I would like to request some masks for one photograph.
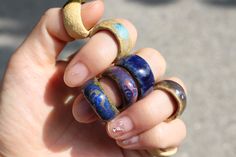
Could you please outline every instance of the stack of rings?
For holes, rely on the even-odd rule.
[[[104,91],[99,83],[99,79],[94,79],[89,81],[85,85],[82,90],[85,97],[100,118],[105,121],[109,121],[113,119],[118,114],[125,109],[130,105],[134,103],[139,99],[144,97],[151,92],[154,88],[154,82],[155,84],[154,76],[148,63],[144,59],[137,55],[131,55],[122,58],[115,63],[115,65],[107,69],[100,77],[107,77],[111,79],[116,83],[119,88],[122,98],[122,104],[117,108],[109,99],[104,93]]]
[[[83,24],[81,16],[81,6],[86,0],[68,0],[68,2],[63,6],[64,25],[67,32],[72,38],[76,39],[80,39],[84,38],[91,37],[99,31],[108,31],[116,38],[118,45],[118,55],[115,64],[111,67],[106,70],[99,78],[95,78],[88,81],[84,86],[82,90],[84,96],[90,104],[91,106],[100,118],[105,121],[109,121],[116,117],[119,113],[138,100],[144,97],[154,90],[161,90],[166,92],[173,97],[176,102],[177,106],[175,112],[165,121],[168,122],[180,117],[184,110],[186,106],[186,94],[183,88],[177,83],[173,81],[168,80],[160,81],[155,85],[154,77],[150,67],[144,59],[137,55],[130,55],[131,50],[133,46],[131,38],[128,31],[126,27],[118,21],[113,19],[103,21],[99,23],[94,27],[89,30],[87,30]],[[102,87],[98,81],[103,77],[107,77],[112,80],[116,83],[120,91],[122,98],[122,104],[118,107],[107,97]],[[173,155],[177,152],[177,148],[170,148],[163,150],[165,149],[148,150],[149,153],[154,156],[169,156]]]

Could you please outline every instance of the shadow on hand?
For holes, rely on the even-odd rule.
[[[53,153],[58,153],[66,151],[70,151],[68,156],[74,157],[83,156],[92,156],[95,154],[106,153],[113,155],[110,153],[119,153],[120,149],[116,145],[114,141],[109,138],[106,132],[104,124],[99,121],[91,124],[81,124],[75,120],[72,114],[72,104],[74,100],[73,98],[69,103],[65,103],[65,100],[68,95],[74,95],[74,97],[80,94],[80,89],[72,89],[66,86],[63,79],[64,68],[56,68],[58,69],[51,78],[48,82],[45,94],[44,96],[46,104],[52,107],[52,110],[49,114],[44,125],[43,130],[43,140],[47,149]],[[64,64],[64,62],[60,62],[60,63]],[[65,65],[61,66],[64,67]]]

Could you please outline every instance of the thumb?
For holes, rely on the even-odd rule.
[[[25,59],[25,55],[34,62],[42,64],[43,63],[55,63],[57,57],[62,50],[68,42],[73,40],[67,33],[64,27],[62,9],[60,8],[52,8],[45,12],[45,13],[40,20],[38,24],[37,24],[32,32],[24,42],[18,49],[14,56],[22,56],[22,53]],[[100,0],[96,0],[89,2],[82,5],[81,12],[82,20],[85,27],[88,30],[94,26],[100,19],[104,11],[104,3]]]

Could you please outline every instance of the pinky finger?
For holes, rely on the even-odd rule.
[[[168,123],[164,122],[163,122],[151,129],[138,135],[132,137],[128,139],[121,141],[117,141],[117,144],[126,149],[165,149],[169,148],[178,147],[186,136],[186,129],[185,125],[183,121],[179,119],[176,119]]]

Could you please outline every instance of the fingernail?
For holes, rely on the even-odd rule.
[[[77,119],[82,122],[83,122],[90,119],[94,116],[94,112],[88,103],[84,98],[79,104],[78,106],[77,113],[77,117],[78,115]]]
[[[89,73],[88,68],[82,63],[78,62],[70,68],[66,73],[65,76],[65,80],[68,85],[73,86],[78,86],[82,83],[87,79]]]
[[[139,139],[139,137],[137,136],[133,136],[135,137],[132,137],[128,139],[122,141],[118,141],[119,144],[122,145],[132,145],[138,143]]]
[[[116,120],[111,121],[108,125],[108,130],[111,137],[115,138],[121,136],[130,131],[133,129],[133,124],[130,118],[126,116],[121,118],[120,118]]]
[[[86,9],[84,8],[89,9],[86,7],[91,7],[96,4],[96,2],[99,0],[94,0],[87,2],[83,5],[81,6],[83,6],[82,9]]]

